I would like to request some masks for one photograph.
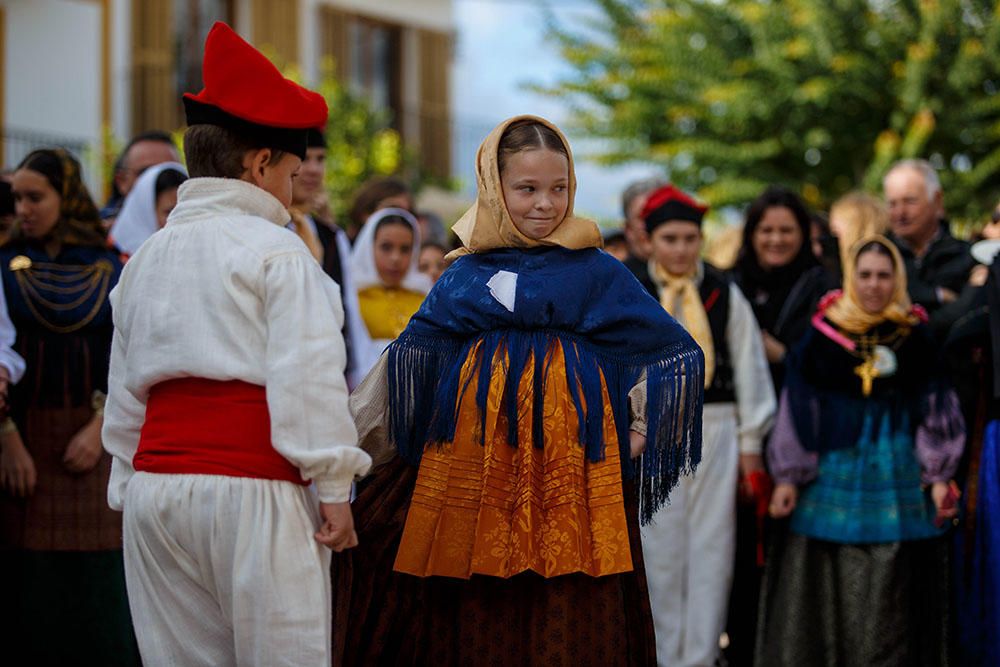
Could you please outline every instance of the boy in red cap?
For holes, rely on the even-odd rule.
[[[724,628],[735,554],[736,500],[738,473],[764,469],[760,450],[776,411],[776,401],[756,317],[740,289],[719,270],[700,259],[703,238],[701,226],[707,208],[670,184],[651,192],[642,213],[653,251],[645,270],[636,275],[654,297],[685,327],[704,352],[706,380],[701,463],[693,475],[682,478],[670,496],[670,501],[641,532],[657,645],[657,659],[660,665],[695,666],[717,663],[720,636]]]
[[[115,328],[103,440],[114,459],[108,494],[111,507],[124,510],[124,551],[129,598],[141,653],[146,663],[190,665],[329,665],[330,617],[329,548],[339,551],[357,544],[349,503],[351,481],[368,470],[370,459],[357,445],[344,376],[343,311],[339,291],[297,236],[287,228],[293,180],[306,151],[308,130],[325,124],[328,110],[322,97],[283,78],[276,68],[227,26],[217,22],[206,39],[203,91],[184,97],[188,124],[184,148],[191,177],[181,188],[168,224],[132,257],[112,297]]]

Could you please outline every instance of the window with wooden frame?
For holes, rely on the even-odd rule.
[[[131,128],[133,134],[152,129],[171,131],[184,125],[181,97],[184,92],[198,92],[202,87],[201,67],[204,41],[214,21],[222,20],[232,24],[235,17],[235,0],[132,0],[132,105]]]

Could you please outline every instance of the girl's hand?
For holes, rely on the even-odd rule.
[[[103,453],[101,437],[101,427],[104,419],[95,416],[72,438],[65,451],[63,459],[63,463],[67,470],[74,473],[84,473],[89,471],[97,465]]]
[[[16,497],[28,497],[33,493],[37,480],[37,473],[32,457],[25,447],[19,433],[15,430],[0,437],[0,484],[6,490]]]
[[[951,519],[957,516],[958,512],[958,508],[957,497],[952,497],[951,507],[944,507],[945,501],[951,492],[951,485],[947,482],[933,482],[931,489],[931,497],[937,512],[938,517],[942,519]]]
[[[320,511],[323,523],[314,536],[316,541],[336,552],[340,552],[358,545],[358,537],[354,527],[352,511],[349,501],[340,503],[320,503]]]
[[[642,454],[646,445],[646,437],[636,431],[629,430],[630,442],[630,450],[631,458],[634,459]]]
[[[769,510],[770,515],[774,518],[784,518],[790,515],[795,509],[797,502],[798,491],[796,485],[785,483],[780,483],[776,485],[772,495]]]
[[[763,343],[766,357],[769,363],[779,363],[783,361],[787,352],[787,348],[779,341],[767,331],[762,331]]]

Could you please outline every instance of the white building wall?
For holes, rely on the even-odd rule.
[[[14,166],[32,146],[28,143],[31,136],[72,145],[84,165],[88,183],[92,189],[98,185],[95,166],[98,159],[97,148],[101,134],[101,4],[94,2],[58,0],[4,1],[5,15],[4,55],[5,69],[3,81],[5,105],[4,134],[10,135],[5,144],[4,167]],[[85,144],[89,150],[78,148]]]
[[[452,0],[315,0],[322,3],[338,7],[344,10],[409,26],[450,32],[454,26]]]

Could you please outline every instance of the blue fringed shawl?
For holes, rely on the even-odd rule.
[[[602,373],[611,403],[626,477],[638,479],[642,521],[648,521],[665,500],[682,473],[691,472],[700,460],[704,360],[701,350],[679,324],[656,302],[621,263],[597,249],[567,250],[557,247],[526,250],[507,249],[461,257],[445,272],[401,336],[387,349],[391,440],[404,460],[418,466],[425,446],[454,440],[459,398],[465,393],[460,381],[462,365],[477,346],[478,389],[475,397],[479,414],[484,416],[495,352],[503,350],[508,359],[502,409],[509,423],[508,443],[519,446],[516,425],[518,421],[517,387],[530,359],[544,360],[554,340],[562,341],[568,378],[579,419],[579,439],[590,462],[604,459]],[[640,460],[630,461],[628,393],[645,375],[647,394],[647,448]],[[533,366],[533,446],[542,447],[543,389],[548,368],[541,360]],[[518,274],[513,312],[492,295],[487,282],[500,271]]]

